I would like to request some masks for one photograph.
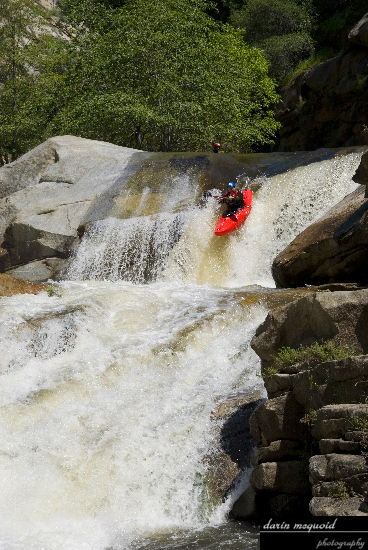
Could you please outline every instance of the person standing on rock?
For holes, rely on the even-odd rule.
[[[220,143],[216,142],[213,147],[212,153],[220,153],[220,147],[221,147]]]

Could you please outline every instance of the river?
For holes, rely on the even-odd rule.
[[[358,186],[351,179],[360,161],[361,152],[344,150],[270,175],[262,174],[252,181],[246,172],[239,181],[244,186],[249,184],[254,191],[253,209],[244,226],[235,234],[218,238],[212,233],[221,208],[213,198],[197,201],[202,189],[197,177],[177,176],[155,191],[145,184],[126,188],[121,204],[126,216],[111,216],[90,226],[63,280],[53,285],[53,292],[18,296],[1,298],[0,417],[0,550],[220,550],[249,550],[259,548],[257,525],[228,519],[231,507],[246,483],[222,502],[212,498],[208,483],[208,462],[203,459],[215,451],[217,431],[211,413],[225,397],[253,389],[263,392],[259,360],[249,344],[257,326],[266,318],[270,297],[277,295],[271,273],[272,259],[305,227]]]

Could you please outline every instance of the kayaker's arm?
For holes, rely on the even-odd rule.
[[[220,202],[226,203],[226,204],[230,205],[234,205],[234,206],[243,204],[244,200],[243,199],[237,196],[235,197],[224,197],[220,198]]]
[[[225,202],[223,203],[228,203],[229,199],[226,197],[224,197],[220,195],[211,195],[211,197],[217,199],[219,203]]]

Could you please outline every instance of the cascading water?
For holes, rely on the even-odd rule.
[[[212,234],[219,209],[214,198],[198,207],[193,198],[199,187],[198,179],[184,175],[172,181],[172,193],[152,193],[145,185],[138,195],[135,208],[123,219],[111,217],[90,226],[63,282],[55,286],[55,294],[18,295],[0,300],[2,354],[0,360],[1,411],[0,424],[0,550],[54,550],[204,549],[249,550],[257,547],[257,536],[250,526],[227,522],[227,516],[238,493],[230,494],[223,503],[212,496],[209,480],[211,473],[206,458],[215,451],[218,430],[211,414],[225,397],[250,389],[262,389],[258,358],[248,345],[256,329],[267,313],[260,287],[274,287],[270,269],[273,258],[296,234],[357,186],[351,179],[362,155],[355,152],[304,165],[271,177],[261,176],[251,184],[254,191],[253,209],[244,227],[237,234],[218,238]],[[158,206],[147,215],[147,208],[154,197]],[[124,205],[134,202],[128,189]],[[238,180],[246,184],[246,174]]]
[[[154,215],[122,219],[108,218],[94,224],[83,241],[68,273],[68,279],[126,280],[136,283],[160,279],[202,284],[209,283],[214,286],[237,288],[250,285],[275,286],[271,274],[271,265],[274,258],[297,234],[357,186],[351,179],[361,156],[358,152],[300,166],[270,177],[260,176],[251,182],[246,174],[238,178],[239,186],[247,187],[250,183],[255,195],[251,214],[242,228],[235,234],[222,238],[216,237],[212,232],[220,211],[215,198],[208,200],[205,208],[194,204],[193,199],[198,187],[198,181],[194,176],[190,185],[186,177],[174,179],[171,193],[158,207]],[[149,201],[164,196],[164,192],[152,194],[144,188],[136,212],[141,213]],[[222,192],[214,189],[214,194]]]

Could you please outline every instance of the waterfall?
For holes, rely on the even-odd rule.
[[[248,344],[267,311],[262,295],[274,284],[270,273],[273,257],[313,220],[357,187],[351,179],[359,163],[361,153],[347,152],[271,175],[261,174],[250,182],[245,169],[238,183],[250,185],[255,193],[251,215],[237,234],[217,238],[212,232],[221,209],[213,198],[199,204],[197,199],[202,190],[198,174],[177,176],[170,181],[170,191],[152,190],[142,181],[142,189],[128,190],[121,201],[124,216],[112,216],[89,226],[64,280],[55,286],[53,294],[21,295],[0,299],[1,332],[0,385],[0,466],[2,485],[0,496],[0,550],[112,550],[195,548],[256,549],[257,537],[251,527],[228,523],[227,517],[235,496],[231,494],[222,502],[212,496],[208,460],[216,448],[219,426],[211,414],[227,396],[250,390],[263,391],[259,360]]]
[[[91,279],[117,281],[122,279],[136,284],[158,280],[164,269],[167,258],[171,249],[179,239],[185,225],[186,219],[185,213],[174,214],[164,213],[159,216],[149,217],[140,217],[122,220],[110,218],[96,222],[89,231],[78,250],[78,253],[68,273],[69,278],[74,280],[85,279]]]
[[[270,177],[261,175],[252,180],[245,174],[238,178],[239,187],[251,187],[254,195],[252,211],[246,223],[237,233],[224,237],[215,237],[213,230],[221,210],[215,198],[209,198],[204,208],[203,202],[196,206],[194,199],[198,188],[198,178],[194,175],[190,183],[187,174],[173,178],[169,194],[166,190],[168,184],[165,179],[163,190],[153,193],[146,186],[139,195],[134,195],[138,204],[133,217],[122,219],[111,217],[97,222],[89,229],[67,274],[68,279],[126,280],[135,283],[150,282],[158,280],[178,280],[185,283],[210,284],[216,286],[235,288],[252,285],[275,286],[271,274],[271,265],[274,257],[300,232],[357,186],[351,179],[360,160],[361,153],[354,152],[300,165]],[[157,206],[157,197],[166,196],[163,191],[167,192],[167,198],[163,200],[152,216],[142,215],[152,203]],[[221,194],[221,189],[214,189],[214,194]]]

